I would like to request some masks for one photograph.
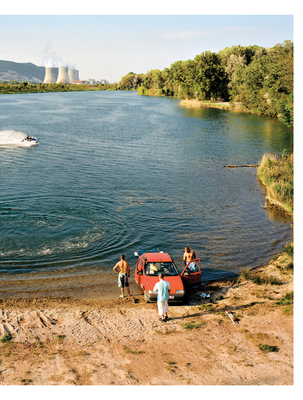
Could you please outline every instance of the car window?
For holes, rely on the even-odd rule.
[[[172,262],[148,262],[146,266],[145,271],[146,275],[154,276],[158,276],[160,272],[161,273],[165,276],[175,276],[179,275],[179,273],[174,263]]]

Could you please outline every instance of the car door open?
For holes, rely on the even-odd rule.
[[[195,259],[189,262],[188,262],[186,266],[180,275],[184,284],[184,285],[188,286],[196,284],[201,284],[201,266],[200,259]]]

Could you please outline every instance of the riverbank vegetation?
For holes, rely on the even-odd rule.
[[[260,180],[267,188],[267,199],[271,202],[277,204],[292,213],[293,209],[293,154],[286,154],[284,151],[281,156],[270,154],[263,155],[260,165],[258,168],[258,176]]]
[[[68,84],[60,83],[42,84],[44,83],[35,84],[27,82],[8,82],[4,83],[0,83],[0,94],[26,93],[35,93],[58,92],[83,91],[102,90],[117,90],[118,84],[98,84],[94,85],[80,84]]]
[[[278,44],[271,48],[265,48],[258,46],[239,46],[228,47],[216,53],[208,51],[201,53],[192,60],[178,61],[163,70],[152,70],[138,76],[137,81],[138,93],[142,95],[159,96],[172,96],[183,99],[195,99],[200,101],[219,100],[228,101],[234,107],[259,115],[265,115],[278,118],[289,127],[293,126],[293,41],[287,40],[282,44]],[[126,77],[123,84],[127,82]]]

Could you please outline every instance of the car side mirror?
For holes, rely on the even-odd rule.
[[[143,271],[138,271],[137,274],[139,275],[143,275]]]

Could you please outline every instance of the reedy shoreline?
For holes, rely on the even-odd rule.
[[[282,156],[271,154],[264,154],[259,167],[258,168],[258,177],[260,181],[266,188],[267,193],[266,200],[275,206],[281,207],[282,208],[291,214],[293,214],[293,189],[294,191],[293,182],[293,154],[282,154]]]

